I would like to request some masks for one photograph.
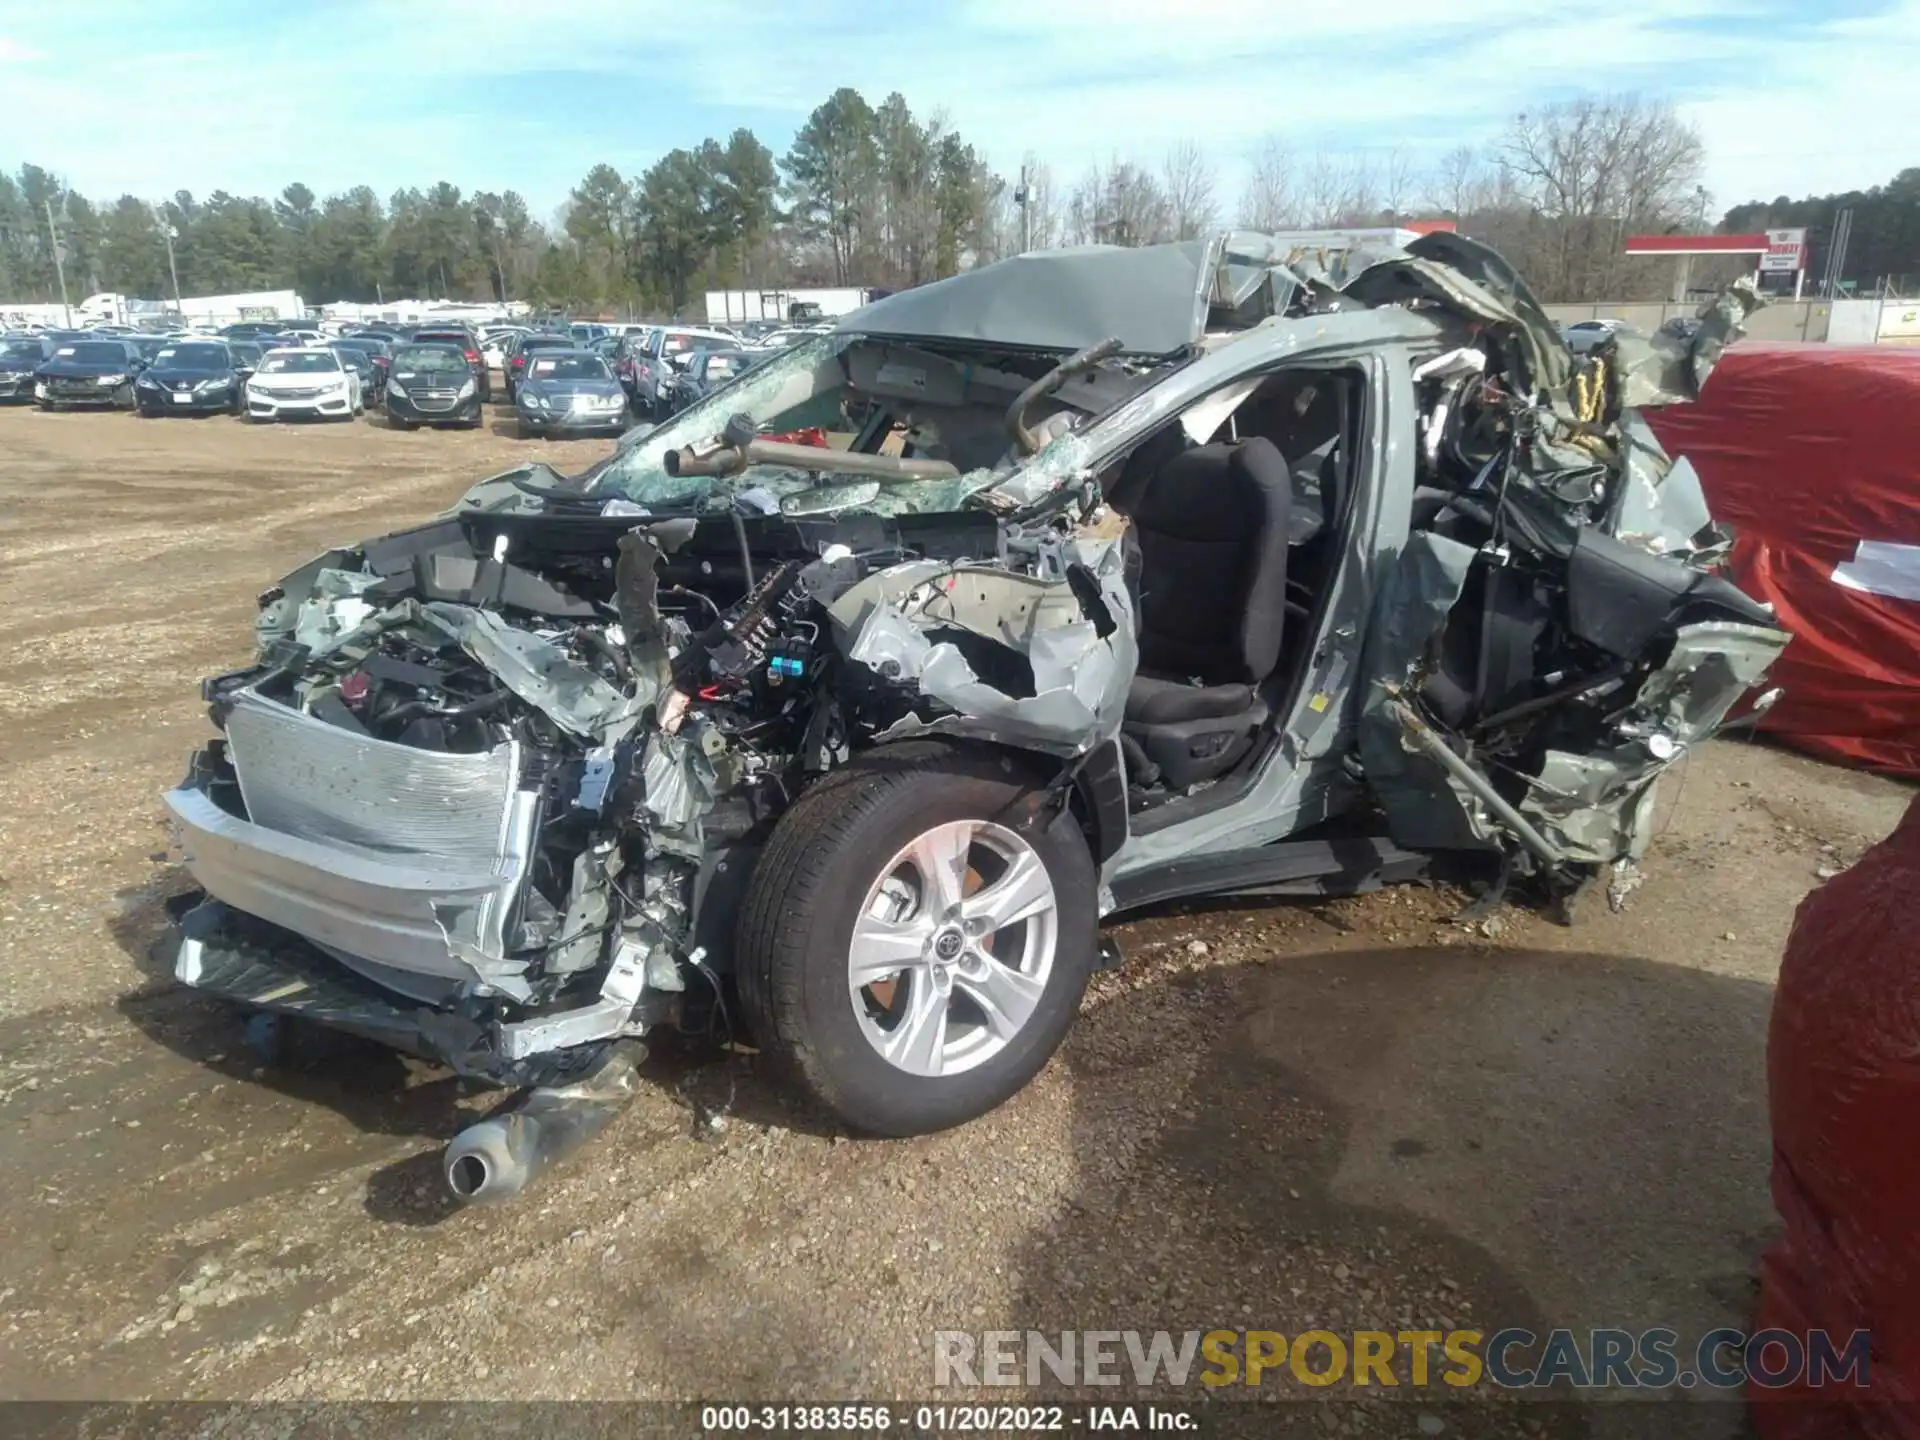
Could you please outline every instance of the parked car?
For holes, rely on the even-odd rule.
[[[524,327],[490,327],[481,338],[481,351],[483,359],[490,371],[500,370],[504,372],[508,355],[515,339],[529,333]]]
[[[325,342],[325,347],[337,354],[359,377],[364,406],[379,404],[384,371],[376,364],[372,351],[357,343],[337,340]]]
[[[35,372],[54,351],[55,344],[43,335],[0,335],[0,401],[25,401],[34,398]]]
[[[636,410],[654,420],[669,414],[665,389],[680,363],[698,351],[710,348],[737,350],[741,344],[734,336],[716,330],[679,327],[661,327],[651,331],[630,353],[633,362],[631,376],[622,373],[623,384],[630,378]]]
[[[671,415],[690,406],[709,392],[729,382],[750,367],[755,357],[739,349],[715,349],[694,351],[665,383],[661,408],[664,415]]]
[[[237,322],[220,327],[219,334],[230,339],[259,340],[279,333],[287,328],[287,321],[245,321]]]
[[[605,338],[610,332],[606,325],[592,322],[574,322],[567,325],[567,331],[577,345],[584,347],[592,342]]]
[[[1576,355],[1584,355],[1619,336],[1643,337],[1643,332],[1626,321],[1612,318],[1603,318],[1568,323],[1562,327],[1561,333],[1569,349]]]
[[[451,325],[442,323],[417,327],[409,338],[415,344],[453,344],[459,347],[474,376],[481,403],[491,403],[493,397],[489,368],[481,353],[479,340],[466,325]]]
[[[518,431],[522,437],[591,434],[596,433],[618,435],[626,429],[629,415],[628,396],[603,358],[583,349],[535,351],[518,383],[515,402]]]
[[[393,352],[384,403],[390,425],[408,431],[420,425],[478,427],[483,419],[482,400],[463,350],[458,344],[409,342],[398,345]]]
[[[659,382],[671,368],[664,360],[658,360],[649,353],[646,334],[620,336],[608,358],[610,367],[628,394],[633,407],[637,412],[651,416],[655,413]]]
[[[254,663],[204,684],[218,739],[166,800],[203,901],[183,917],[174,974],[210,994],[371,1034],[532,1097],[457,1136],[444,1157],[449,1186],[464,1200],[512,1195],[559,1145],[593,1129],[633,1084],[625,1041],[663,1025],[752,1037],[764,1066],[848,1126],[893,1136],[964,1123],[1017,1093],[1063,1040],[1095,967],[1118,962],[1101,917],[1191,894],[1333,894],[1416,877],[1442,857],[1552,909],[1630,875],[1650,836],[1655,779],[1717,729],[1789,637],[1716,569],[1723,551],[1688,468],[1668,465],[1634,409],[1594,412],[1572,358],[1524,282],[1485,246],[1441,232],[1355,265],[1339,290],[1285,266],[1304,238],[1231,232],[1198,244],[1044,252],[986,265],[870,305],[571,478],[524,464],[480,482],[439,520],[320,556],[262,594]],[[1696,395],[1711,355],[1630,370],[1631,393],[1677,404]],[[1737,337],[1751,286],[1712,313],[1713,339]],[[1577,433],[1600,444],[1519,446],[1510,437]]]
[[[132,409],[134,405],[134,378],[145,365],[136,345],[126,340],[93,338],[60,342],[35,373],[35,398],[43,410],[73,407]]]
[[[378,403],[383,392],[390,369],[390,360],[393,342],[381,337],[364,334],[331,342],[336,347],[343,346],[361,351],[367,355],[375,373],[373,389],[367,393],[367,404],[372,405]]]
[[[537,352],[575,349],[575,343],[569,335],[543,332],[535,332],[517,337],[508,354],[503,374],[509,402],[517,402],[517,387],[525,373],[530,359]]]
[[[321,418],[350,419],[361,412],[364,404],[359,376],[334,351],[323,346],[269,349],[246,384],[246,414],[253,421],[270,421],[286,418]]]
[[[161,347],[134,384],[135,401],[143,418],[169,413],[200,414],[224,411],[238,415],[245,410],[245,376],[228,344],[218,341],[204,340],[172,343]]]
[[[226,341],[236,369],[243,377],[251,374],[257,370],[266,351],[265,345],[259,342],[240,339]]]

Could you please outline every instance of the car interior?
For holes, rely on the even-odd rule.
[[[1121,728],[1135,811],[1150,808],[1249,768],[1275,718],[1285,716],[1304,669],[1324,593],[1336,565],[1364,393],[1362,375],[1355,369],[1289,369],[1251,383],[1221,415],[1205,401],[1155,431],[1104,472],[1101,486],[1109,503],[1128,518],[1137,557],[1129,557],[1141,657]]]

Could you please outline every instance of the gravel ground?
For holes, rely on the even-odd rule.
[[[1757,745],[1714,743],[1667,788],[1663,830],[1628,907],[1563,930],[1516,909],[1461,926],[1458,894],[1413,888],[1321,904],[1212,904],[1169,910],[1114,927],[1129,962],[1096,983],[1065,1051],[1025,1095],[966,1129],[904,1143],[849,1142],[763,1084],[749,1058],[656,1049],[642,1095],[586,1152],[502,1211],[454,1211],[437,1185],[437,1148],[488,1101],[431,1069],[320,1036],[270,1072],[251,1064],[234,1017],[169,987],[150,962],[163,897],[182,886],[155,800],[205,729],[197,679],[246,657],[252,594],[319,548],[430,514],[478,475],[531,451],[575,469],[605,444],[523,445],[496,434],[398,434],[371,422],[302,428],[0,410],[0,652],[10,657],[0,716],[0,1075],[0,1396],[54,1398],[926,1398],[935,1329],[1261,1329],[1669,1325],[1685,1335],[1748,1317],[1754,1260],[1770,1233],[1762,1048],[1772,977],[1796,900],[1892,827],[1910,791]],[[1371,1397],[1290,1388],[1256,1397],[1160,1392],[1240,1428],[1299,1435],[1736,1435],[1738,1404],[1552,1406],[1481,1391]]]

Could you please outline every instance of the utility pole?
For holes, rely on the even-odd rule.
[[[174,242],[178,237],[178,229],[170,223],[165,226],[163,233],[165,237],[174,297],[176,315],[183,315],[183,305],[178,275]]]
[[[1023,163],[1021,167],[1019,183],[1013,197],[1021,213],[1022,234],[1021,253],[1027,253],[1031,247],[1030,196],[1028,181],[1028,167]]]
[[[51,199],[47,198],[44,203],[49,226],[50,236],[63,309],[67,327],[72,328],[72,315],[64,278],[64,255],[58,235]]]

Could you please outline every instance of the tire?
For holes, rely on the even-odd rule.
[[[882,750],[811,789],[781,818],[758,864],[737,930],[736,979],[743,1010],[766,1059],[848,1127],[881,1137],[922,1134],[965,1123],[1004,1103],[1039,1073],[1069,1030],[1097,958],[1097,871],[1077,823],[1063,813],[1044,826],[1028,817],[1041,789],[1004,759],[964,750],[919,748],[896,758]],[[1046,888],[1047,905],[976,938],[922,909],[940,884],[912,858],[916,845],[965,860],[958,905],[963,922],[992,923],[967,907],[1017,872],[1029,897]],[[895,977],[856,993],[850,968],[857,921],[882,939],[912,936],[923,948]],[[916,991],[936,1000],[939,1028],[917,1027],[937,1043],[914,1054],[907,1022],[916,1012]],[[981,995],[1013,1000],[1030,1010],[1018,1023],[990,1023]],[[890,897],[883,885],[909,908],[898,923],[866,913]],[[904,1051],[899,1062],[882,1055],[883,1043]]]
[[[389,422],[390,426],[405,432],[415,432],[418,428],[417,422],[395,419],[389,415]]]
[[[524,423],[516,421],[515,430],[516,438],[524,440],[533,438],[533,433]]]
[[[55,413],[56,407],[53,402],[46,400],[36,400],[37,408],[46,413]]]

